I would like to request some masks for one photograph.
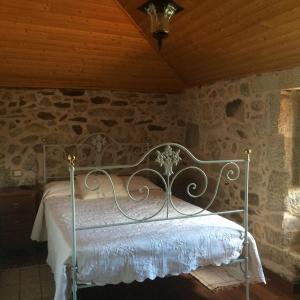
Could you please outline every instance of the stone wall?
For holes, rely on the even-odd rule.
[[[102,132],[107,133],[120,142],[143,142],[147,141],[153,144],[168,140],[183,142],[185,137],[185,122],[179,118],[177,106],[179,102],[179,95],[173,94],[155,94],[86,90],[73,90],[67,89],[59,90],[15,89],[0,89],[0,186],[17,185],[21,184],[30,185],[42,181],[42,144],[63,143],[77,143],[87,135],[96,132]],[[21,170],[21,176],[13,176],[16,170]]]
[[[253,150],[250,175],[250,230],[256,238],[263,261],[267,267],[291,280],[295,280],[300,272],[300,202],[298,178],[299,174],[297,148],[300,143],[297,138],[300,126],[295,120],[299,119],[300,111],[298,103],[299,93],[288,89],[300,86],[300,68],[290,70],[254,76],[232,81],[220,81],[210,85],[186,89],[183,94],[153,94],[87,90],[0,89],[0,186],[24,184],[36,184],[42,180],[42,143],[76,143],[89,134],[96,132],[108,133],[118,141],[141,142],[148,141],[152,144],[168,141],[174,141],[185,144],[194,153],[204,159],[223,159],[242,158],[244,149],[249,147]],[[222,208],[233,208],[242,206],[243,187],[241,183],[221,189]],[[210,169],[210,179],[217,176],[216,170]],[[13,176],[13,170],[21,170],[21,176]]]
[[[185,123],[200,127],[196,141],[192,146],[193,152],[199,154],[202,158],[209,159],[244,158],[243,149],[250,147],[253,151],[251,160],[249,205],[250,219],[250,230],[256,238],[263,261],[267,267],[291,280],[300,279],[300,198],[299,185],[292,182],[295,157],[295,153],[300,152],[300,147],[295,150],[292,146],[298,143],[294,138],[297,126],[292,122],[300,118],[299,110],[295,109],[295,99],[291,101],[291,92],[282,93],[282,90],[300,86],[300,68],[285,71],[259,75],[231,81],[220,81],[210,85],[186,89],[184,97],[184,104],[180,109],[185,117]],[[225,190],[223,208],[236,207],[242,205],[243,186],[239,185]],[[210,170],[211,177],[216,175]]]

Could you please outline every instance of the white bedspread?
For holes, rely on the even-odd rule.
[[[240,256],[243,244],[244,229],[237,224],[217,215],[198,218],[143,223],[107,228],[79,231],[77,235],[78,259],[78,279],[83,283],[91,282],[99,285],[116,284],[122,282],[129,283],[135,280],[142,281],[146,279],[191,272],[201,266],[226,264]],[[67,286],[66,263],[70,261],[71,253],[71,211],[69,197],[44,197],[41,203],[32,233],[32,239],[39,241],[48,239],[48,257],[47,261],[51,267],[55,277],[56,287],[55,300],[61,300],[66,299]],[[77,201],[77,226],[90,226],[98,224],[109,224],[129,221],[117,209],[112,199],[104,199],[100,200]],[[126,198],[120,199],[120,203],[126,212],[135,217],[148,216],[161,205],[163,191],[151,191],[151,201],[134,205]],[[254,239],[250,234],[250,268],[252,275],[252,281],[265,282],[264,276]],[[174,198],[174,202],[178,207],[186,212],[194,212],[200,209],[179,199]],[[179,216],[172,208],[169,216]],[[158,217],[165,217],[165,209]]]

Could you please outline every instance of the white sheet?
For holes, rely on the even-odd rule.
[[[237,224],[219,216],[205,216],[207,217],[163,221],[81,231],[77,234],[78,250],[78,279],[82,282],[91,282],[101,285],[124,282],[141,281],[146,279],[191,272],[201,266],[226,264],[240,256],[243,244],[243,228]],[[48,249],[48,262],[55,276],[56,287],[55,300],[66,300],[67,280],[65,264],[71,259],[71,213],[69,196],[57,198],[53,197],[44,197],[35,222],[32,234],[32,240],[45,240],[45,225],[47,229]],[[77,201],[77,226],[90,226],[98,224],[108,224],[129,221],[117,209],[112,199],[104,199],[100,200]],[[160,206],[164,193],[159,190],[151,191],[151,201],[141,204],[133,205],[126,197],[119,200],[125,211],[135,217],[148,216]],[[254,239],[250,234],[250,269],[252,273],[252,281],[259,282],[265,282],[264,276]],[[198,208],[174,197],[174,202],[178,207],[186,212],[195,212]],[[169,215],[174,216],[178,215],[172,208]],[[158,217],[162,217],[167,212],[163,211]]]

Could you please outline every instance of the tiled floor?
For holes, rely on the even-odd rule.
[[[239,300],[244,299],[244,288],[242,287],[221,291],[217,293],[212,292],[190,275],[170,277],[164,279],[158,278],[154,280],[147,280],[141,283],[135,282],[128,284],[108,285],[101,287],[83,289],[78,292],[78,299],[83,300],[115,300],[119,299],[126,300],[164,300],[168,299],[181,300]],[[0,256],[0,300],[53,300],[54,292],[54,285],[53,276],[49,268],[45,263],[47,252],[47,248],[45,244],[35,249],[33,256],[28,253],[10,253]],[[251,286],[251,299],[260,300],[300,300],[299,294],[293,294],[289,285],[278,276],[274,274],[267,274],[268,285],[259,284]]]
[[[39,265],[17,268],[13,268],[4,270],[0,270],[0,299],[7,300],[52,300],[54,293],[54,283],[53,276],[50,269],[47,265],[43,264],[44,265]]]

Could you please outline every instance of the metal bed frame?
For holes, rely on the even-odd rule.
[[[245,150],[246,159],[220,160],[201,160],[197,158],[185,147],[177,143],[164,143],[153,147],[149,150],[147,143],[136,144],[147,150],[134,164],[104,165],[102,159],[103,151],[112,147],[117,147],[120,145],[133,145],[128,143],[119,143],[106,134],[100,133],[96,133],[91,135],[82,142],[78,144],[71,145],[77,154],[67,154],[70,145],[44,145],[44,179],[45,183],[49,180],[67,178],[64,176],[49,176],[47,172],[46,157],[47,151],[54,151],[54,155],[62,155],[62,159],[67,157],[69,164],[69,172],[71,195],[72,223],[72,256],[71,263],[72,299],[77,300],[77,293],[78,289],[94,286],[94,284],[82,284],[78,282],[77,277],[78,268],[77,265],[77,232],[92,229],[119,226],[123,226],[134,224],[190,218],[202,217],[210,215],[226,215],[243,213],[244,240],[243,245],[243,254],[237,259],[231,261],[230,264],[239,264],[244,274],[245,290],[245,299],[250,300],[249,290],[250,286],[249,259],[248,256],[249,249],[248,230],[248,202],[250,149]],[[128,222],[116,223],[101,225],[90,227],[77,227],[76,220],[75,173],[85,174],[85,185],[87,189],[94,191],[101,188],[100,183],[95,186],[89,186],[88,180],[90,176],[97,174],[105,175],[108,179],[112,189],[115,204],[120,213],[128,219]],[[131,193],[129,187],[132,180],[135,176],[143,172],[147,172],[151,173],[159,178],[164,188],[165,196],[162,206],[154,213],[150,216],[138,219],[127,214],[122,208],[118,200],[113,180],[110,173],[118,171],[116,170],[123,170],[132,171],[126,184],[126,191],[131,200],[137,202],[146,200],[149,196],[149,188],[146,186],[141,186],[140,191],[143,195],[142,199],[137,199]],[[201,208],[195,213],[189,214],[182,211],[176,207],[172,200],[172,189],[175,179],[184,172],[191,170],[198,172],[202,176],[204,184],[200,192],[195,193],[197,189],[198,185],[194,182],[189,183],[186,188],[186,193],[192,198],[198,198],[202,196],[206,193],[208,186],[208,176],[201,166],[203,165],[220,165],[220,167],[212,197],[205,208]],[[236,181],[240,176],[240,164],[244,170],[244,190],[243,209],[229,210],[218,212],[211,212],[207,211],[212,205],[216,199],[222,178],[224,177],[229,181]],[[92,145],[97,151],[93,153],[98,157],[95,161],[95,166],[78,166],[78,159],[81,153],[80,148]],[[175,217],[169,215],[170,208],[174,209],[179,215]],[[193,164],[184,164],[184,158],[188,158]],[[165,212],[165,217],[158,217],[160,212]],[[175,169],[178,169],[180,164],[184,166],[175,173]],[[156,166],[156,169],[151,165]]]

